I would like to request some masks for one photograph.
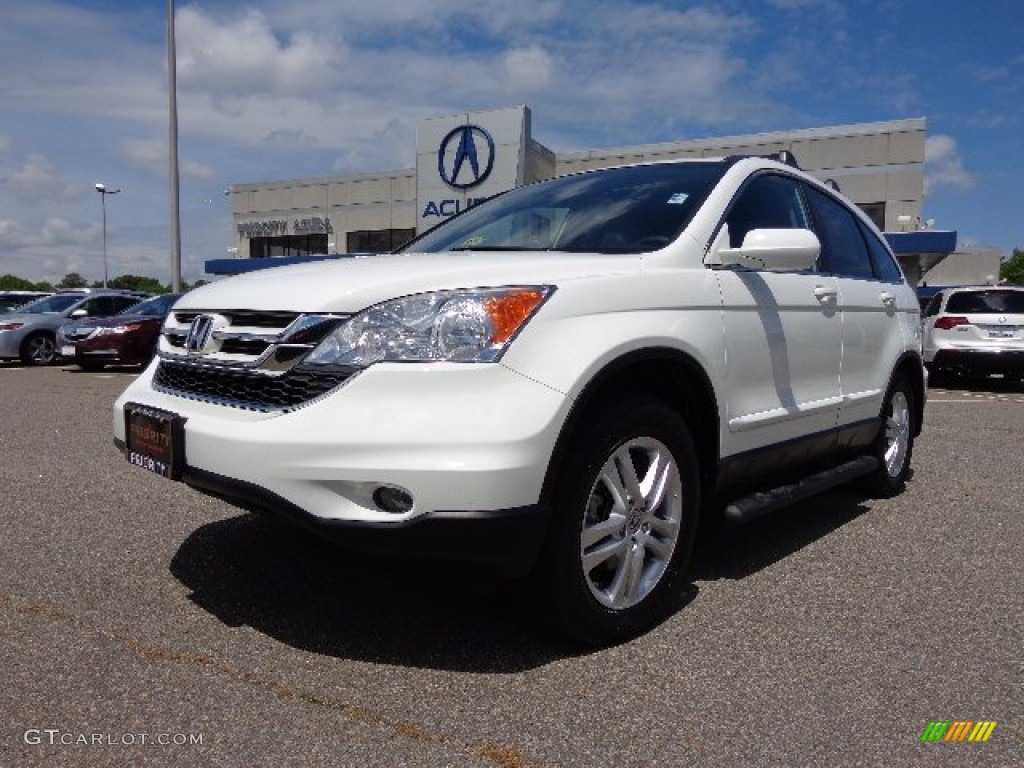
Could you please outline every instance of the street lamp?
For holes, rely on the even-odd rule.
[[[108,283],[107,252],[107,232],[105,202],[105,196],[119,193],[121,189],[109,189],[102,183],[95,183],[95,190],[100,193],[103,216],[103,264],[104,270],[103,287],[106,288]]]

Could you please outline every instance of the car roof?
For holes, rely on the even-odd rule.
[[[983,292],[1000,291],[1024,291],[1024,286],[1012,285],[982,285],[980,286],[961,286],[943,289],[942,293],[947,296],[956,293]]]

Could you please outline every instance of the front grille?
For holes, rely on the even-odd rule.
[[[252,410],[264,411],[287,410],[309,402],[327,393],[347,380],[354,371],[347,369],[313,370],[306,368],[295,368],[280,376],[272,376],[245,370],[234,370],[165,361],[159,363],[153,382],[155,389],[178,396]]]
[[[268,341],[262,340],[234,339],[225,339],[222,344],[220,351],[226,354],[241,354],[248,355],[252,357],[259,357],[270,345]]]
[[[296,364],[303,355],[301,350],[310,351],[344,319],[345,315],[329,314],[301,314],[293,312],[254,310],[181,310],[170,313],[162,328],[161,356],[168,360],[190,361],[198,351],[204,359],[196,364],[230,367],[239,364],[276,373]],[[193,321],[201,315],[210,316],[213,326],[202,350],[194,350],[186,355],[186,345]]]
[[[294,312],[247,310],[230,310],[218,312],[230,320],[231,326],[242,326],[259,328],[278,329],[286,328],[299,314]],[[173,314],[178,323],[188,326],[196,316],[203,313],[200,311],[177,311]]]

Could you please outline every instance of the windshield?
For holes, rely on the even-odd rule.
[[[85,298],[83,294],[57,294],[31,303],[19,309],[17,314],[31,314],[54,313],[61,312]]]
[[[159,317],[163,317],[167,315],[171,307],[178,298],[180,298],[180,294],[167,294],[147,299],[137,304],[131,306],[119,313],[123,315],[139,315]]]
[[[518,188],[473,207],[406,245],[401,252],[433,252],[463,250],[538,250],[576,252],[621,253],[652,251],[665,246],[680,234],[724,171],[722,163],[671,163],[602,170],[563,177]]]
[[[985,291],[958,292],[951,295],[948,301],[946,309],[946,313],[977,314],[1024,314],[1024,291],[989,290]]]

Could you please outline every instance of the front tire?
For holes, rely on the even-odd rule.
[[[564,633],[590,646],[624,641],[659,622],[680,597],[681,578],[691,552],[697,526],[700,497],[696,450],[685,423],[677,413],[653,398],[633,397],[607,407],[577,437],[555,494],[555,520],[537,575],[537,588],[549,617]]]
[[[20,351],[20,357],[22,362],[27,365],[40,366],[50,365],[54,363],[57,357],[55,339],[53,335],[45,332],[38,332],[30,335],[23,342]]]
[[[882,411],[882,426],[871,449],[871,454],[879,460],[880,467],[866,478],[866,490],[874,496],[885,498],[897,495],[903,491],[910,471],[915,432],[915,395],[908,379],[903,374],[897,374],[893,379],[885,398]]]

